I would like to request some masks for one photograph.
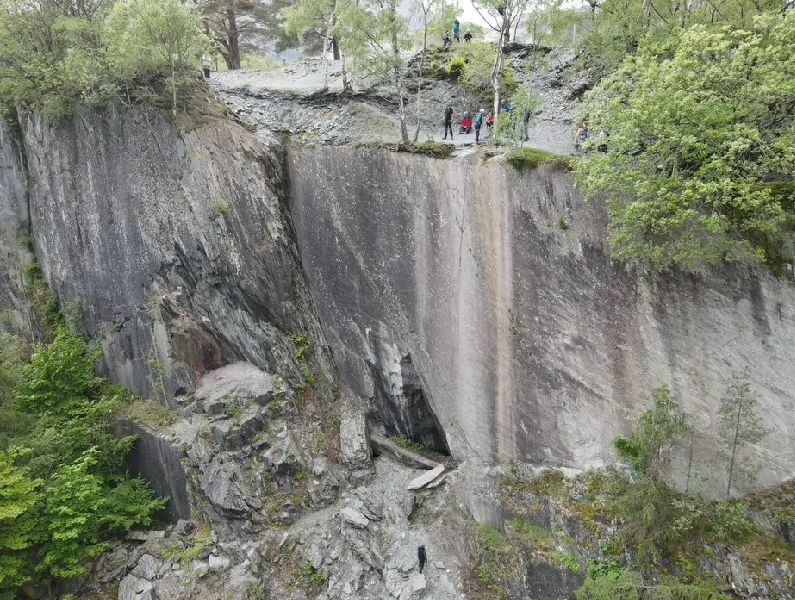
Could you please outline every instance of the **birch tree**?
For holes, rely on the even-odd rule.
[[[734,375],[730,384],[721,400],[719,411],[720,417],[720,436],[725,447],[728,477],[726,495],[729,498],[738,473],[750,473],[751,469],[743,467],[740,463],[742,452],[746,447],[758,443],[771,432],[762,426],[758,408],[757,398],[751,389],[748,370],[744,370],[740,375]]]
[[[411,47],[407,20],[398,13],[398,0],[362,0],[358,4],[349,6],[344,15],[345,30],[342,47],[353,58],[354,70],[360,78],[389,86],[397,97],[401,136],[402,141],[409,142],[404,96],[405,92],[406,56]]]
[[[498,35],[496,53],[491,76],[491,80],[494,92],[493,114],[498,116],[501,100],[502,77],[504,66],[504,56],[503,47],[511,40],[511,32],[519,23],[527,7],[528,0],[473,0],[473,5],[483,20]]]

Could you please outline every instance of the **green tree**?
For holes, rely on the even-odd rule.
[[[301,42],[305,41],[309,35],[322,39],[323,55],[327,52],[326,43],[330,40],[334,60],[340,60],[341,56],[340,47],[340,16],[345,10],[348,4],[347,0],[298,0],[295,5],[284,10],[284,28],[289,35],[296,35]]]
[[[497,33],[496,51],[491,73],[491,81],[494,93],[493,112],[495,116],[500,113],[501,96],[505,61],[503,49],[504,45],[510,41],[515,34],[515,30],[518,26],[527,7],[528,0],[473,0],[473,6],[487,25]]]
[[[758,399],[751,389],[749,371],[745,370],[742,374],[734,375],[731,382],[721,400],[719,411],[720,417],[720,436],[726,449],[727,471],[728,479],[726,493],[728,499],[731,495],[732,487],[735,482],[737,473],[742,472],[748,477],[751,471],[744,460],[745,468],[741,469],[738,460],[739,455],[745,447],[760,442],[771,432],[762,426],[759,414]]]
[[[199,57],[209,48],[209,39],[202,33],[199,17],[195,9],[176,0],[131,0],[116,4],[106,24],[109,36],[108,43],[108,56],[112,69],[123,77],[134,79],[141,76],[142,72],[154,72],[165,67],[167,74],[166,82],[171,94],[173,115],[177,112],[179,90],[194,80]]]
[[[0,452],[0,600],[13,600],[17,589],[32,579],[32,559],[31,550],[41,535],[33,528],[34,522],[30,517],[32,510],[42,499],[41,487],[43,480],[31,478],[25,469],[16,464],[18,458],[25,453],[23,449],[11,448]]]
[[[363,0],[357,4],[348,7],[342,20],[344,24],[343,49],[352,57],[354,71],[362,78],[389,86],[398,99],[398,109],[401,138],[405,143],[409,140],[404,98],[405,94],[406,55],[411,46],[407,20],[398,13],[398,0]]]
[[[116,438],[113,433],[115,420],[124,391],[97,377],[93,367],[100,354],[96,347],[87,347],[79,335],[62,324],[56,327],[52,342],[38,347],[27,364],[21,366],[14,395],[3,399],[3,407],[11,417],[24,423],[24,427],[5,430],[7,449],[0,450],[0,599],[13,598],[20,585],[50,586],[56,580],[82,574],[85,559],[101,551],[108,537],[139,524],[148,524],[153,512],[163,506],[163,500],[153,498],[151,491],[143,481],[129,477],[123,460],[134,438]],[[0,352],[0,372],[7,361],[20,359]]]
[[[228,69],[241,69],[241,51],[247,48],[256,50],[259,43],[276,40],[282,47],[292,45],[287,40],[283,28],[282,11],[293,4],[287,0],[266,1],[262,0],[192,0],[200,12],[205,34],[215,41],[216,47],[225,61]]]
[[[692,269],[720,261],[766,260],[772,267],[793,260],[795,221],[793,210],[795,163],[795,131],[792,112],[793,80],[787,72],[795,54],[795,13],[757,17],[753,31],[696,25],[659,43],[646,42],[586,98],[586,113],[592,135],[592,147],[606,142],[609,150],[582,162],[577,169],[578,183],[587,200],[605,199],[610,216],[610,246],[615,257],[647,259],[663,269],[677,264]],[[599,132],[609,133],[609,138],[599,137]]]

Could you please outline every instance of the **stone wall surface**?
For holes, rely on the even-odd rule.
[[[270,152],[241,127],[227,120],[216,120],[188,132],[180,131],[162,110],[81,110],[73,118],[55,121],[30,112],[21,118],[29,173],[30,214],[36,254],[46,279],[63,305],[79,301],[86,335],[103,340],[105,368],[113,380],[168,402],[174,394],[191,390],[200,374],[235,361],[245,360],[274,372],[297,371],[290,335],[314,327],[289,223],[281,193],[281,167],[274,152]]]
[[[790,282],[747,267],[724,268],[708,274],[656,273],[610,260],[605,247],[606,217],[601,207],[584,203],[574,189],[571,176],[547,165],[521,174],[498,160],[485,161],[474,155],[447,160],[369,149],[320,147],[289,150],[290,200],[302,260],[319,316],[343,377],[357,395],[374,398],[374,414],[383,419],[417,421],[411,414],[391,415],[379,405],[408,387],[421,387],[454,456],[488,462],[510,458],[580,468],[595,467],[615,460],[610,440],[628,429],[650,402],[651,388],[667,383],[694,419],[699,432],[694,441],[694,454],[701,465],[715,459],[719,401],[732,375],[748,367],[764,424],[773,433],[752,452],[760,460],[761,485],[793,477],[795,461],[795,288]],[[407,358],[412,367],[411,382],[402,381]]]
[[[0,317],[0,328],[6,321],[14,330],[24,330],[30,327],[27,318],[27,303],[24,296],[24,267],[30,259],[30,254],[26,246],[29,233],[29,225],[26,180],[23,157],[21,150],[7,123],[0,118]]]

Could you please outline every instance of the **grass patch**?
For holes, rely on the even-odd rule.
[[[519,171],[526,169],[533,169],[544,164],[553,166],[557,171],[568,172],[572,170],[572,166],[570,157],[531,147],[514,148],[505,154],[505,161]]]
[[[120,416],[142,423],[152,428],[157,429],[171,426],[177,420],[178,416],[174,411],[167,407],[161,405],[155,401],[142,398],[138,398],[133,401],[122,405],[120,412]]]
[[[403,435],[399,435],[390,438],[392,442],[400,447],[413,452],[420,452],[425,451],[425,447],[421,444],[410,439]]]
[[[210,208],[210,219],[214,221],[228,214],[230,209],[228,204],[224,201],[220,200],[213,203]]]
[[[375,148],[383,148],[393,152],[402,152],[407,153],[420,154],[440,159],[449,158],[452,154],[453,147],[449,144],[441,142],[429,141],[419,142],[367,142],[357,145],[358,147]]]

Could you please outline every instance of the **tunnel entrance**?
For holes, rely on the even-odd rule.
[[[382,424],[387,435],[391,437],[401,435],[424,446],[428,449],[449,456],[450,452],[443,429],[431,407],[424,393],[421,382],[409,354],[400,359],[400,377],[398,382],[394,375],[388,379],[379,365],[370,365],[375,386],[374,405],[375,418]]]

